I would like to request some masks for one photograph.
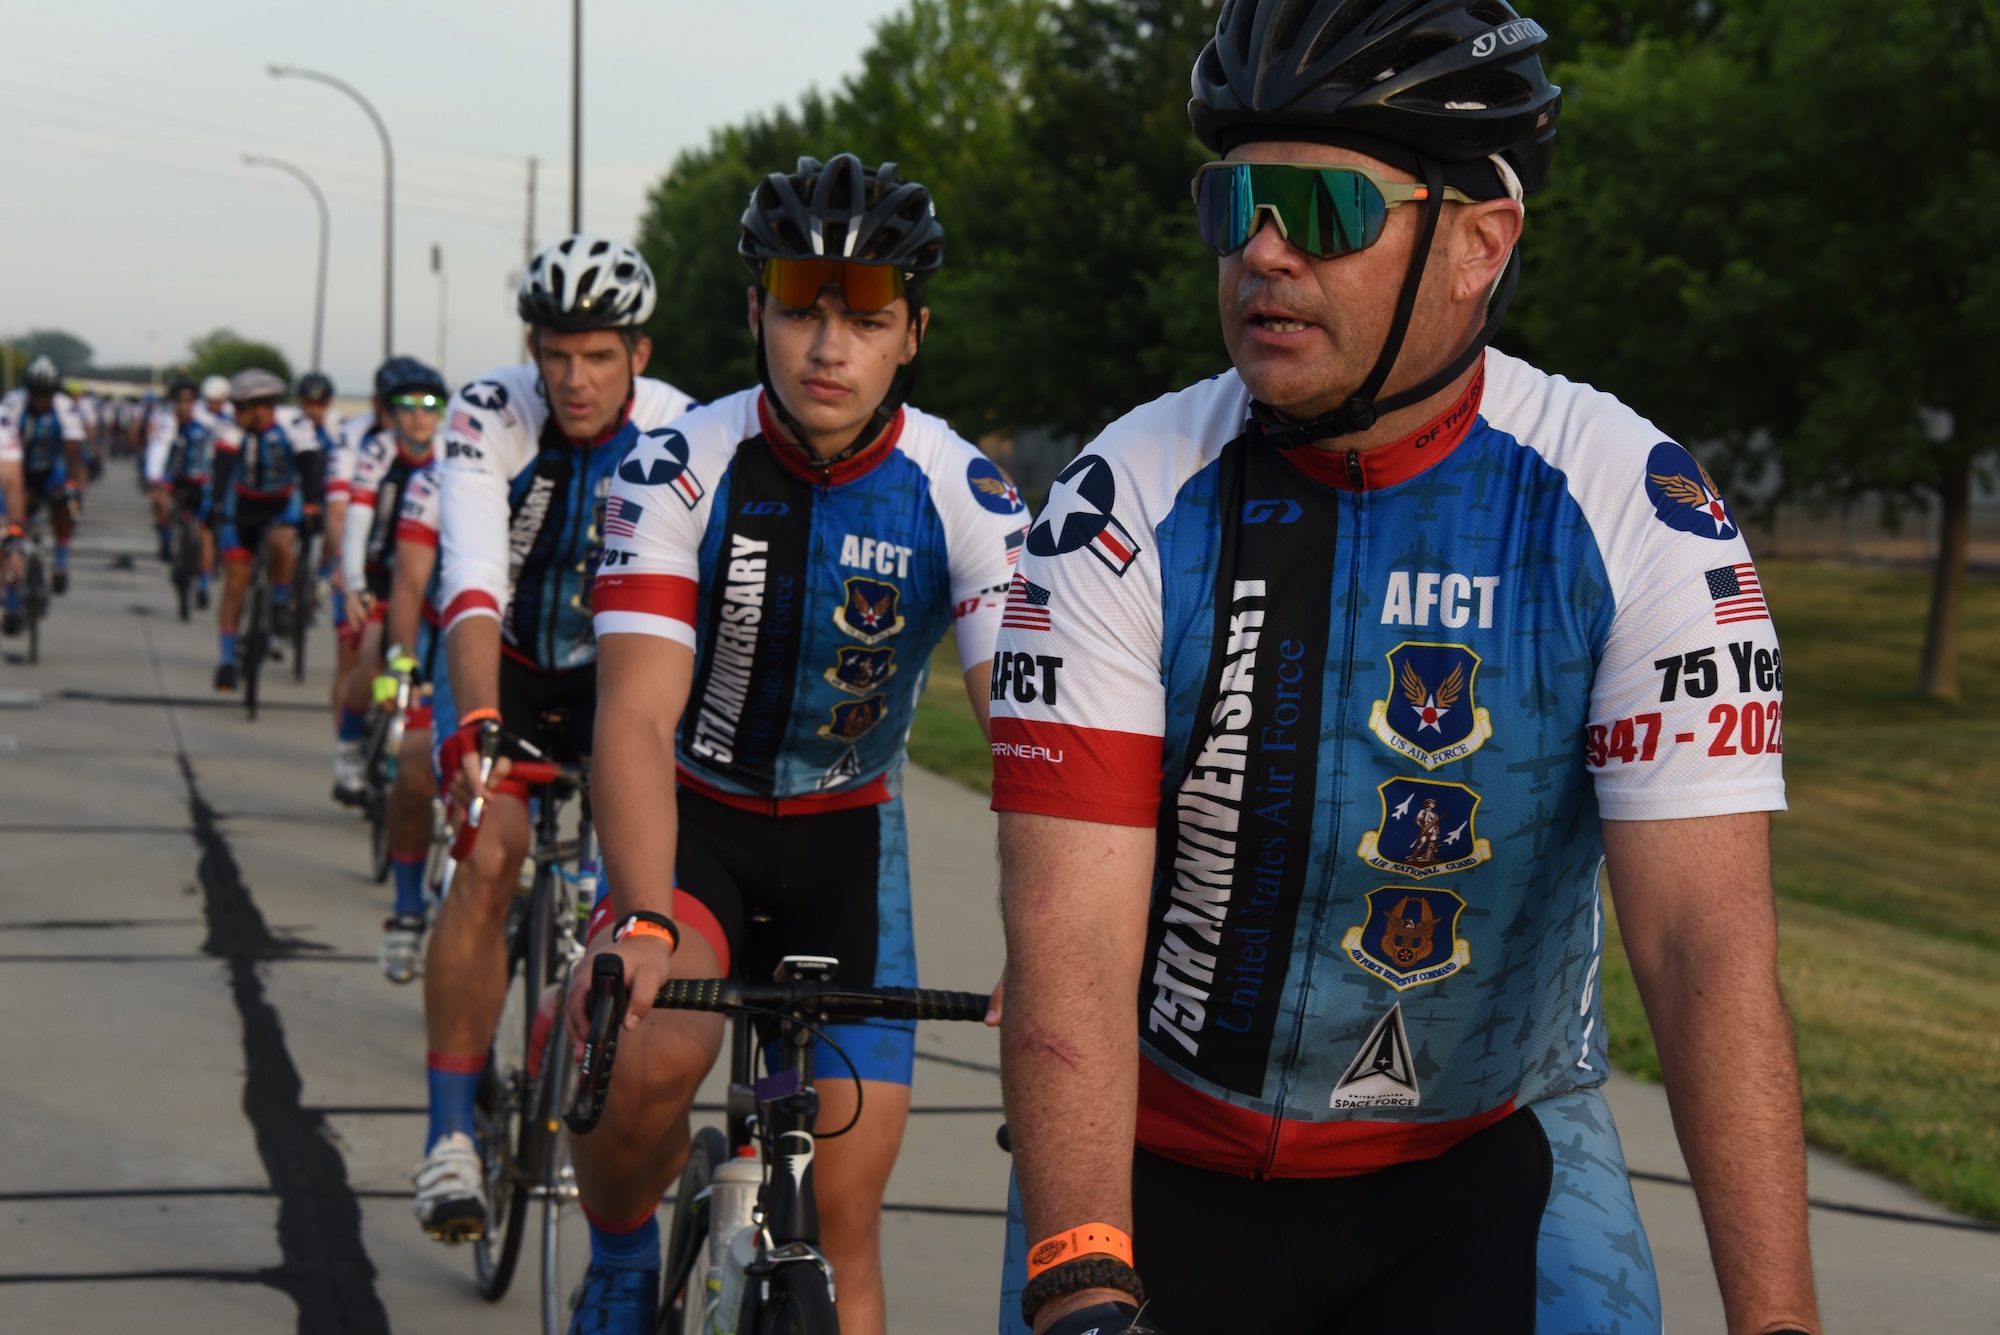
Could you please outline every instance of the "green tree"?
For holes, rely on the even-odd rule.
[[[46,355],[54,362],[64,376],[84,375],[91,369],[93,361],[93,348],[86,341],[66,331],[51,329],[40,329],[29,332],[15,341],[21,355],[30,360],[38,356]]]
[[[190,341],[189,348],[190,362],[188,373],[196,379],[210,375],[232,376],[238,372],[255,367],[273,372],[289,384],[294,376],[288,359],[274,345],[242,337],[232,329],[220,328]]]
[[[1829,503],[1874,497],[1890,516],[1936,505],[1943,525],[1919,689],[1934,698],[1957,698],[1958,622],[1973,479],[2000,449],[2000,382],[1991,365],[2000,330],[2000,83],[1993,0],[1745,0],[1699,42],[1648,41],[1562,70],[1571,92],[1555,188],[1531,216],[1527,254],[1533,295],[1524,308],[1520,334],[1542,361],[1611,388],[1681,438],[1712,447],[1711,456],[1740,482],[1765,474],[1764,499]]]

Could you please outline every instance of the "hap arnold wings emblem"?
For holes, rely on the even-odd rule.
[[[887,695],[877,694],[862,700],[841,703],[831,707],[832,721],[816,730],[821,738],[833,741],[854,742],[867,733],[886,716]]]
[[[823,673],[824,679],[841,690],[857,695],[866,695],[886,682],[897,670],[893,662],[895,650],[889,647],[863,648],[849,646],[836,649],[836,664]]]
[[[1474,682],[1481,659],[1471,649],[1458,645],[1404,642],[1387,655],[1392,683],[1388,699],[1374,701],[1368,727],[1385,744],[1429,770],[1471,755],[1492,735],[1489,711],[1474,704]]]
[[[1426,779],[1395,778],[1378,787],[1383,812],[1379,827],[1364,834],[1356,855],[1375,868],[1418,879],[1466,870],[1491,858],[1490,842],[1476,835],[1475,818],[1481,797],[1466,785]]]
[[[899,591],[894,585],[875,580],[856,577],[845,580],[846,600],[833,614],[833,620],[842,631],[865,644],[873,645],[901,631],[907,622],[898,613]]]

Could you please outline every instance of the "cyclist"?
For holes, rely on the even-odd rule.
[[[225,422],[234,422],[234,407],[230,397],[231,391],[231,379],[215,373],[203,378],[200,385],[200,393],[203,409],[210,418]]]
[[[1133,411],[1061,473],[1028,539],[1021,575],[1045,591],[1048,631],[1002,630],[992,710],[1010,975],[1002,1054],[1021,1212],[1012,1223],[1002,1329],[1123,1331],[1144,1293],[1147,1320],[1177,1335],[1246,1331],[1658,1332],[1659,1289],[1606,1101],[1599,870],[1605,864],[1694,1177],[1731,1332],[1815,1331],[1797,1065],[1776,974],[1767,813],[1782,807],[1779,656],[1769,620],[1717,629],[1711,580],[1750,563],[1736,518],[1691,454],[1612,398],[1487,349],[1515,280],[1524,200],[1545,182],[1559,104],[1540,62],[1545,32],[1497,0],[1242,0],[1225,7],[1193,74],[1193,129],[1218,156],[1193,183],[1202,238],[1219,253],[1219,307],[1235,370]],[[1434,799],[1441,832],[1433,853],[1414,814]]]
[[[55,540],[54,562],[50,578],[51,592],[60,595],[67,590],[70,541],[82,495],[84,424],[74,400],[62,390],[62,378],[54,360],[40,354],[27,365],[21,385],[0,399],[0,429],[17,440],[23,468],[24,508],[9,510],[25,526],[35,509],[48,506]]]
[[[169,412],[155,415],[161,428],[148,443],[144,467],[160,537],[162,557],[171,558],[173,515],[178,510],[205,521],[211,501],[209,485],[214,464],[215,435],[197,415],[197,393],[192,380],[178,376],[168,385]],[[204,522],[199,529],[201,558],[195,597],[197,607],[207,608],[215,553],[214,536]]]
[[[282,422],[277,411],[288,390],[283,380],[268,370],[253,368],[239,372],[229,384],[235,418],[218,433],[208,521],[217,527],[224,558],[225,582],[219,604],[220,657],[214,685],[222,693],[235,690],[238,675],[237,632],[241,608],[251,571],[268,533],[274,632],[282,632],[295,552],[294,535],[317,522],[323,499],[323,459],[316,437],[297,416]]]
[[[434,457],[433,443],[449,392],[441,375],[419,361],[399,357],[384,386],[390,430],[371,434],[355,459],[341,560],[347,626],[358,628],[357,657],[342,710],[343,732],[348,719],[366,720],[373,680],[385,664],[383,630],[403,543],[399,539],[399,518],[413,475],[428,466]],[[423,873],[431,835],[430,798],[421,781],[429,772],[429,740],[427,727],[410,782],[398,784],[403,803],[390,811],[391,863],[396,881],[397,917],[414,912],[419,938],[423,921]],[[365,739],[341,740],[334,763],[337,799],[345,784],[360,790],[365,784]],[[415,962],[414,941],[406,952],[399,937],[396,968],[391,970],[385,945],[384,967],[394,981],[409,981]],[[415,646],[414,627],[404,627],[407,637],[392,643]],[[411,729],[406,726],[405,747],[412,747]],[[400,662],[409,656],[401,651],[392,656]]]
[[[23,566],[20,548],[23,539],[26,510],[20,439],[5,409],[0,409],[0,633],[10,637],[20,633],[24,620],[19,587]]]
[[[504,366],[458,390],[449,407],[441,472],[440,575],[449,667],[433,684],[439,773],[463,804],[472,798],[463,772],[476,773],[479,724],[492,719],[553,757],[570,762],[588,751],[594,710],[596,645],[590,624],[589,585],[602,540],[599,518],[619,456],[638,435],[677,418],[691,402],[680,390],[642,375],[652,347],[640,329],[656,301],[652,274],[636,250],[600,235],[577,233],[540,252],[521,280],[516,306],[529,331],[532,364]],[[414,1175],[418,1221],[436,1238],[454,1240],[480,1236],[487,1222],[480,1165],[471,1135],[474,1097],[504,996],[504,926],[530,835],[524,788],[507,782],[500,765],[481,828],[435,923],[424,969],[431,1116],[424,1161]]]
[[[916,975],[900,782],[905,739],[933,649],[956,621],[958,658],[983,728],[992,648],[1026,515],[1007,477],[943,422],[904,403],[925,325],[924,287],[943,262],[943,234],[926,187],[844,154],[765,177],[743,215],[739,253],[756,279],[748,298],[761,382],[644,436],[627,451],[607,508],[607,545],[594,600],[602,657],[595,800],[617,927],[594,944],[624,954],[637,1016],[666,977],[769,976],[785,954],[836,956],[846,982],[914,986]],[[606,1124],[572,1148],[594,1247],[575,1330],[651,1330],[661,1256],[653,1208],[687,1154],[689,1103],[717,1054],[722,1028],[713,1017],[659,1011],[624,1039]],[[851,1133],[821,1142],[816,1161],[826,1254],[836,1270],[842,1330],[858,1335],[884,1330],[879,1207],[908,1116],[914,1025],[836,1025],[816,1058],[823,1130],[837,1130],[863,1109]],[[582,986],[572,991],[570,1030],[583,1028]]]
[[[395,907],[386,924],[378,961],[389,980],[403,984],[415,977],[427,923],[423,876],[429,839],[434,827],[430,762],[433,712],[427,683],[438,678],[441,639],[436,576],[440,524],[438,453],[433,449],[426,463],[410,472],[403,491],[395,534],[394,572],[383,634],[391,643],[384,656],[388,674],[404,676],[418,685],[421,702],[410,707],[395,784],[388,803],[389,840],[395,879]]]

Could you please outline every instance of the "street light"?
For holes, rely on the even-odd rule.
[[[370,102],[351,85],[331,75],[294,66],[274,64],[269,67],[269,73],[276,78],[295,77],[325,84],[345,94],[361,106],[373,123],[380,138],[384,155],[385,184],[384,191],[384,254],[383,355],[385,359],[393,355],[393,288],[394,216],[393,199],[394,179],[393,150],[385,123]]]
[[[581,129],[582,105],[581,81],[582,65],[582,0],[572,0],[572,126],[571,145],[572,155],[570,229],[573,234],[581,231],[582,148]]]
[[[243,160],[247,166],[273,168],[289,174],[306,186],[316,203],[320,221],[316,289],[310,370],[324,370],[321,358],[328,258],[330,215],[323,193],[309,175],[293,164],[281,160],[247,153]]]

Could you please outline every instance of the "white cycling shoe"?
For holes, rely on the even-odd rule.
[[[488,1214],[483,1178],[484,1168],[472,1138],[463,1132],[453,1132],[441,1138],[411,1176],[416,1189],[414,1208],[421,1226],[436,1240],[454,1242],[472,1241],[485,1236]]]
[[[358,806],[365,800],[366,792],[365,743],[357,742],[339,742],[333,759],[334,786],[333,794],[336,801],[346,806]]]
[[[422,914],[395,914],[385,922],[383,938],[378,957],[379,964],[385,976],[394,983],[407,984],[417,976],[426,924]]]

